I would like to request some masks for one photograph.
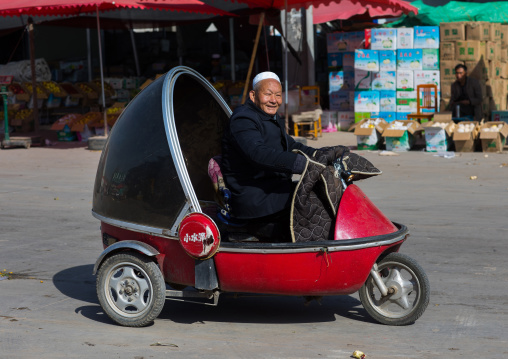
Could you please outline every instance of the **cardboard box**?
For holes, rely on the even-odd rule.
[[[410,49],[414,48],[414,28],[397,28],[397,49]]]
[[[381,134],[384,130],[387,125],[386,121],[382,119],[378,118],[379,119],[364,119],[351,127],[350,129],[357,137],[357,145],[358,150],[375,150],[379,149],[382,142],[382,138]]]
[[[399,112],[412,113],[416,112],[417,108],[417,95],[416,91],[397,91],[396,96],[396,111]]]
[[[353,52],[357,49],[362,49],[364,48],[365,36],[364,31],[359,31],[355,32],[350,32],[349,34],[347,46],[347,51],[349,52]]]
[[[330,110],[339,111],[354,111],[354,101],[353,97],[355,92],[345,91],[338,91],[329,95],[330,105]]]
[[[423,53],[422,49],[406,49],[404,50],[397,50],[397,70],[422,70]]]
[[[380,72],[376,72],[372,73],[372,90],[376,90],[379,91],[384,90],[384,91],[388,90],[395,91],[396,89],[396,71],[382,71]]]
[[[451,100],[450,98],[445,97],[441,97],[440,102],[440,109],[443,110],[447,110],[447,108]]]
[[[486,41],[490,41],[490,23],[486,22],[468,22],[466,25],[466,40]]]
[[[502,62],[498,60],[492,60],[494,61],[489,61],[489,79],[500,79],[503,70],[502,69]]]
[[[449,60],[444,60],[446,61],[441,61],[440,68],[440,75],[441,81],[454,81],[456,80],[455,71],[455,67],[460,64],[464,64],[465,63],[461,61]],[[469,69],[468,72],[469,74]]]
[[[454,22],[452,23],[440,23],[440,38],[442,42],[447,41],[466,40],[466,22]]]
[[[380,91],[380,112],[396,112],[396,91]]]
[[[455,42],[441,42],[440,47],[440,60],[442,61],[447,60],[447,61],[451,60],[455,60]]]
[[[342,53],[329,53],[328,55],[327,53],[328,70],[331,71],[341,71],[343,67],[342,58],[343,60]]]
[[[492,111],[491,114],[491,121],[502,121],[507,123],[508,125],[508,111]]]
[[[349,34],[345,32],[339,32],[335,33],[331,33],[327,34],[327,51],[328,53],[332,53],[345,52],[347,49],[347,44],[349,40]]]
[[[478,61],[486,57],[486,43],[479,41],[471,41],[457,41],[455,45],[456,51],[455,59],[463,61]]]
[[[501,53],[500,58],[502,62],[508,62],[508,48],[501,48]]]
[[[404,121],[408,119],[407,116],[411,114],[411,112],[397,112],[396,115],[396,120],[399,121]]]
[[[422,49],[424,48],[439,49],[440,37],[440,31],[438,26],[414,26],[414,49],[418,48]]]
[[[466,61],[465,64],[468,70],[468,76],[472,77],[476,79],[481,82],[485,82],[490,76],[489,69],[489,65],[488,61],[482,59],[478,61]]]
[[[345,52],[342,54],[342,58],[343,70],[346,71],[354,71],[355,57],[355,53],[353,52]]]
[[[411,70],[397,70],[397,80],[396,87],[397,91],[413,91],[414,89],[414,72]]]
[[[440,59],[439,54],[439,49],[422,49],[422,69],[425,70],[439,70]]]
[[[355,50],[355,59],[354,66],[355,70],[374,71],[379,71],[379,54],[377,50]]]
[[[371,49],[376,50],[396,50],[397,46],[397,30],[393,28],[385,28],[381,29],[371,29]]]
[[[370,90],[372,86],[372,72],[370,71],[361,70],[357,69],[354,73],[354,90],[357,91],[366,90]]]
[[[425,133],[426,151],[429,152],[444,152],[450,150],[452,146],[453,142],[451,137],[455,128],[455,124],[452,119],[451,113],[441,114],[436,113],[433,120],[421,125],[424,129]],[[436,124],[442,124],[444,123],[446,127],[436,126]]]
[[[460,132],[460,126],[455,130],[453,134],[453,139],[455,146],[455,152],[474,152],[476,146],[478,135],[478,121],[463,121],[459,124],[465,125],[469,124],[473,124],[475,126],[471,132]]]
[[[396,120],[396,112],[378,112],[376,113],[371,113],[371,119],[380,118],[384,120],[388,123],[390,123]]]
[[[501,42],[502,38],[502,27],[500,23],[489,23],[490,27],[489,31],[490,39],[488,40],[496,42]]]
[[[338,112],[337,113],[338,119],[337,130],[340,131],[348,131],[350,127],[354,124],[355,120],[355,113],[352,111],[342,112],[344,111],[340,111]]]
[[[379,51],[379,65],[380,71],[396,71],[397,67],[397,54],[395,50],[383,50]]]
[[[385,138],[386,146],[386,150],[391,151],[407,151],[411,149],[416,141],[415,135],[423,130],[420,124],[416,121],[408,120],[403,121],[398,121],[394,122],[385,128],[381,136]],[[399,123],[403,126],[392,128],[392,126]]]
[[[489,60],[500,60],[501,54],[501,43],[499,42],[495,42],[489,41],[487,42],[486,43],[486,59]]]
[[[500,77],[503,79],[508,79],[508,63],[506,62],[501,62],[501,68]],[[504,91],[506,92],[506,87],[503,88],[505,89]]]
[[[329,72],[329,94],[339,91],[351,91],[354,87],[354,73],[346,71],[339,71],[335,72]]]
[[[17,101],[29,102],[31,95],[26,88],[23,87],[21,83],[17,83],[13,82],[8,87],[8,91],[13,93],[13,95]]]
[[[482,150],[484,152],[502,152],[504,147],[506,143],[506,137],[508,137],[508,124],[504,122],[498,122],[486,122],[480,127],[480,131],[479,138],[481,142]],[[491,131],[492,127],[497,127],[497,131]]]
[[[451,86],[455,81],[451,80],[453,81],[442,81],[441,84],[441,97],[444,98],[451,98]]]
[[[501,42],[502,48],[508,48],[508,25],[501,25]]]
[[[379,112],[379,91],[355,91],[355,112]]]
[[[419,85],[424,85],[429,84],[436,85],[438,89],[439,92],[440,88],[440,72],[438,71],[422,70],[420,71],[414,71],[414,87],[416,90]]]

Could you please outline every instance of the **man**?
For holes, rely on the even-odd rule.
[[[460,64],[455,67],[456,81],[451,86],[451,99],[447,109],[452,111],[453,115],[457,117],[456,110],[458,105],[460,109],[459,114],[460,117],[468,117],[472,120],[478,121],[482,121],[482,102],[483,98],[481,86],[478,80],[467,76],[467,66]]]
[[[231,192],[231,215],[235,218],[248,220],[252,223],[258,223],[257,231],[260,236],[275,237],[289,232],[289,210],[294,188],[291,175],[303,173],[308,158],[291,151],[299,150],[311,157],[316,153],[316,149],[301,144],[288,135],[285,130],[285,122],[277,113],[282,101],[282,88],[278,76],[272,72],[262,72],[253,79],[253,87],[245,104],[235,109],[223,134],[222,170],[226,184]],[[319,162],[326,162],[323,153],[318,152]],[[268,223],[281,222],[280,226],[263,226]],[[330,157],[341,154],[341,149],[336,149]]]

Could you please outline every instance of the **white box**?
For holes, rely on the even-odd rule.
[[[396,91],[380,91],[380,112],[396,112]]]
[[[355,112],[379,112],[379,91],[355,91],[355,100],[354,104]]]
[[[396,102],[397,103],[396,110],[398,112],[414,113],[417,109],[417,95],[416,91],[397,91],[396,96],[397,97]]]
[[[423,49],[422,52],[422,70],[440,70],[439,63],[439,49]]]
[[[428,48],[432,48],[439,49],[440,37],[440,33],[439,26],[414,26],[414,48],[421,48],[419,49]]]
[[[397,30],[393,28],[385,28],[381,29],[371,29],[371,49],[376,50],[396,50],[397,42]]]
[[[414,42],[414,28],[397,28],[397,49],[411,49],[415,46],[413,46]]]
[[[382,91],[383,90],[389,90],[396,91],[396,71],[381,71],[372,73],[372,90]]]
[[[397,83],[396,87],[397,91],[413,91],[415,87],[414,86],[414,72],[410,70],[398,70],[397,73]]]
[[[355,59],[354,66],[355,70],[375,71],[379,71],[379,54],[377,50],[364,50],[360,49],[355,51]]]
[[[379,65],[380,71],[396,71],[397,67],[397,55],[395,50],[383,50],[379,51]]]
[[[418,85],[433,84],[437,86],[439,92],[440,88],[440,72],[438,69],[437,71],[433,70],[417,70],[419,71],[414,71],[414,89],[416,89]]]
[[[343,70],[346,71],[354,71],[355,57],[355,53],[353,52],[344,52],[342,55],[342,62]]]
[[[355,80],[355,85],[354,87],[355,91],[362,90],[370,90],[372,85],[372,72],[368,71],[360,70],[357,69],[354,74]]]

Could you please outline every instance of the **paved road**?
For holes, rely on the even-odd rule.
[[[416,259],[427,272],[431,285],[431,301],[425,314],[413,325],[405,327],[389,327],[374,323],[361,305],[357,295],[325,298],[319,306],[316,301],[305,307],[301,298],[242,298],[222,297],[218,307],[168,302],[154,325],[139,329],[125,328],[114,325],[102,312],[95,294],[95,279],[91,273],[94,262],[102,250],[98,222],[90,214],[92,188],[100,153],[58,144],[52,147],[0,151],[0,270],[13,271],[13,280],[0,280],[0,358],[349,358],[354,350],[362,350],[370,358],[502,358],[508,357],[508,313],[506,256],[508,252],[508,155],[473,153],[446,159],[422,152],[405,153],[392,157],[379,156],[376,151],[363,154],[385,172],[382,176],[358,184],[392,220],[408,225],[412,235],[400,250]],[[309,144],[320,146],[339,142],[353,145],[354,137],[350,134],[325,134],[323,138]],[[177,346],[150,346],[158,342]]]

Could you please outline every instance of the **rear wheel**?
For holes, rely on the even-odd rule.
[[[102,308],[111,319],[120,325],[134,327],[139,327],[148,325],[159,315],[163,308],[165,300],[165,283],[161,272],[157,265],[147,257],[137,253],[118,253],[106,259],[99,269],[96,286],[98,298]]]
[[[374,319],[383,324],[398,326],[412,324],[423,314],[429,302],[430,294],[430,286],[426,274],[417,262],[408,256],[398,253],[391,253],[381,260],[378,264],[378,272],[382,280],[389,290],[389,294],[383,297],[374,280],[371,274],[359,292],[360,300],[367,311]]]

